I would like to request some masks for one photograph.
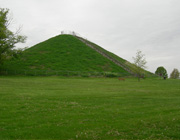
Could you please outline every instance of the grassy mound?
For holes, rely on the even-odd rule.
[[[26,71],[27,73],[31,71],[45,71],[74,71],[83,72],[85,71],[108,72],[123,73],[121,74],[126,75],[130,74],[127,71],[113,63],[113,62],[104,57],[100,54],[89,47],[84,43],[79,40],[75,37],[71,35],[60,35],[49,39],[34,46],[24,51],[22,55],[17,59],[10,60],[6,62],[3,66],[3,69],[5,69],[9,71],[12,71],[12,73],[15,73],[19,71],[24,72]]]

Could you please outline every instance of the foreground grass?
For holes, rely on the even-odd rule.
[[[87,139],[140,139],[180,139],[180,80],[171,80],[149,79],[139,82],[135,79],[126,79],[126,81],[118,81],[117,79],[93,78],[70,78],[48,77],[0,77],[0,140],[13,139],[60,139],[64,140]]]

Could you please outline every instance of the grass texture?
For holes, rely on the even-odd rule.
[[[82,72],[86,71],[109,72],[113,72],[124,73],[125,75],[130,74],[122,68],[118,66],[111,61],[106,58],[79,40],[75,37],[71,35],[59,35],[57,36],[49,39],[34,46],[30,48],[25,50],[21,56],[17,59],[10,60],[5,62],[1,69],[4,69],[10,71],[12,71],[12,73],[16,73],[13,71],[32,71],[33,74],[35,70],[41,71],[78,71]]]
[[[72,140],[96,140],[100,139],[104,140],[131,139],[141,139],[176,140],[180,139],[180,80],[175,80],[147,79],[140,82],[135,79],[131,78],[124,81],[120,81],[116,78],[74,78],[52,77],[1,77],[0,78],[0,140],[17,139],[45,139],[49,140],[53,139]]]

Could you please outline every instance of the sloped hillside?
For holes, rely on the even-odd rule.
[[[129,72],[128,71],[121,67],[116,64],[91,48],[85,43],[80,40],[74,36],[70,35],[58,35],[58,36],[51,38],[32,47],[24,51],[22,55],[17,59],[13,59],[8,61],[4,64],[3,69],[10,71],[23,71],[29,72],[30,71],[75,71],[82,72],[86,71],[97,72],[112,72],[121,73],[128,76]]]

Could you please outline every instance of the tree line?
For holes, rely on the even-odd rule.
[[[137,66],[133,69],[136,71],[134,71],[137,75],[139,82],[140,80],[140,78],[143,77],[144,71],[145,67],[146,69],[146,64],[147,62],[145,58],[145,56],[146,55],[142,54],[142,52],[138,50],[136,54],[136,57],[133,57],[135,66]],[[162,66],[161,66],[157,68],[155,72],[155,74],[159,76],[160,77],[162,77],[165,81],[168,77],[167,70]],[[171,72],[170,77],[172,79],[178,79],[180,75],[180,73],[178,69],[177,68],[173,68],[175,69]]]

